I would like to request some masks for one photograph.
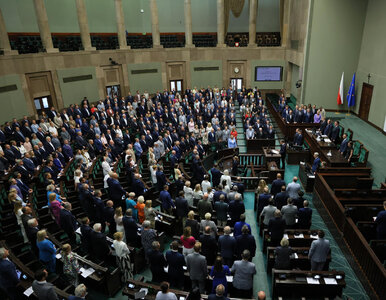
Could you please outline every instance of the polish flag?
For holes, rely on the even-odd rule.
[[[339,88],[337,99],[337,103],[338,105],[342,105],[343,103],[343,83],[344,77],[344,73],[343,71],[342,75]]]

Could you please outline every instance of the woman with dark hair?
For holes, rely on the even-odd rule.
[[[227,265],[223,265],[222,258],[221,256],[217,256],[217,257],[211,270],[210,275],[213,278],[212,293],[216,293],[216,287],[220,284],[222,284],[225,288],[224,296],[228,295],[227,294],[227,281],[226,277],[227,275],[231,275],[229,268]]]
[[[202,300],[199,288],[197,287],[193,289],[192,289],[186,299],[187,300]]]
[[[156,296],[155,300],[177,300],[177,298],[175,294],[171,292],[169,292],[169,283],[164,281],[160,285],[161,291],[158,292]]]

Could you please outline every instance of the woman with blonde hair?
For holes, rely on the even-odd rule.
[[[114,219],[116,223],[116,231],[118,232],[122,232],[124,235],[124,228],[122,218],[123,220],[122,206],[121,208],[120,206],[115,209]]]
[[[30,141],[29,137],[25,137],[25,142],[23,144],[24,148],[26,151],[28,153],[33,150],[33,147]]]
[[[185,257],[190,254],[194,252],[194,246],[196,242],[196,240],[191,234],[191,229],[189,226],[184,228],[183,234],[180,238],[180,240],[183,246],[183,254]]]
[[[36,243],[39,250],[39,260],[43,262],[46,266],[48,272],[53,273],[55,273],[56,269],[56,249],[53,243],[49,240],[48,239],[46,230],[41,230],[37,232],[37,243]]]
[[[21,217],[23,215],[22,208],[23,206],[21,201],[17,200],[14,203],[14,212],[17,220],[17,224],[19,225],[24,241],[24,243],[28,243],[29,240],[28,239],[23,223]]]
[[[191,228],[191,232],[194,238],[195,237],[197,239],[199,238],[200,232],[200,226],[197,220],[195,220],[194,216],[196,215],[192,209],[188,214],[187,219],[185,223],[185,227],[189,227]]]
[[[79,284],[78,275],[80,271],[80,267],[77,259],[75,256],[72,252],[72,250],[71,245],[67,243],[62,246],[62,250],[61,252],[63,264],[63,272],[67,279],[72,285],[76,287]]]
[[[256,211],[257,207],[257,199],[259,199],[259,195],[264,193],[265,188],[268,188],[268,186],[263,178],[259,182],[258,186],[255,192],[256,194],[254,206],[254,210]]]
[[[193,206],[193,191],[191,187],[191,183],[190,181],[186,181],[183,189],[184,193],[184,196],[187,201],[189,205],[189,206]]]
[[[203,193],[201,187],[201,185],[196,183],[195,188],[193,192],[193,206],[197,207],[198,202],[202,199],[203,199]]]
[[[117,265],[118,265],[120,269],[122,274],[122,279],[121,277],[122,282],[127,282],[128,280],[133,278],[132,266],[130,258],[130,252],[127,246],[127,245],[123,240],[123,233],[121,232],[115,232],[113,236],[114,238],[113,244],[116,256]]]
[[[144,210],[145,206],[144,201],[145,203],[144,198],[143,196],[139,196],[137,200],[137,204],[134,206],[137,210],[139,223],[142,224],[145,220],[145,215]]]
[[[153,230],[155,227],[155,221],[156,213],[152,207],[152,200],[147,200],[145,206],[144,210],[145,220],[147,220],[150,222],[150,226]]]

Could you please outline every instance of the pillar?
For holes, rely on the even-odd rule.
[[[38,25],[43,46],[46,50],[47,53],[51,53],[60,51],[56,48],[53,48],[53,44],[51,34],[49,27],[48,19],[46,10],[44,0],[34,0],[34,7]]]
[[[8,35],[6,28],[5,22],[0,8],[0,51],[1,49],[4,53],[4,55],[14,55],[18,54],[18,51],[16,50],[11,50],[11,48]]]
[[[96,48],[91,46],[91,42],[89,28],[88,22],[87,13],[84,0],[75,0],[76,4],[77,14],[78,18],[78,22],[80,30],[81,38],[83,47],[85,51],[89,51],[96,50]]]
[[[217,0],[217,47],[224,47],[226,46],[224,42],[225,34],[224,32],[225,28],[225,18],[224,13],[225,15],[224,6],[224,0]]]
[[[131,48],[127,45],[126,32],[125,27],[125,23],[122,5],[122,0],[114,0],[115,4],[116,20],[117,26],[117,30],[119,45],[119,49],[129,49]]]
[[[157,0],[150,0],[151,19],[152,27],[152,32],[153,48],[162,48],[162,46],[160,43],[160,39],[159,22],[158,15]]]
[[[249,42],[248,47],[256,47],[256,25],[257,7],[258,3],[256,2],[259,0],[250,0],[249,5],[250,3],[249,12]]]
[[[192,38],[192,23],[191,4],[191,0],[184,0],[184,5],[185,25],[185,38],[186,42],[185,43],[185,47],[194,47],[193,41]]]

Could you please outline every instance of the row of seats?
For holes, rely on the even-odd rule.
[[[256,42],[259,47],[268,46],[280,46],[281,44],[281,39],[280,32],[275,32],[273,33],[256,33]],[[235,47],[237,42],[238,43],[238,47],[244,47],[248,46],[249,40],[249,35],[247,32],[241,33],[231,32],[233,33],[228,33],[226,37],[226,44],[231,47]]]

